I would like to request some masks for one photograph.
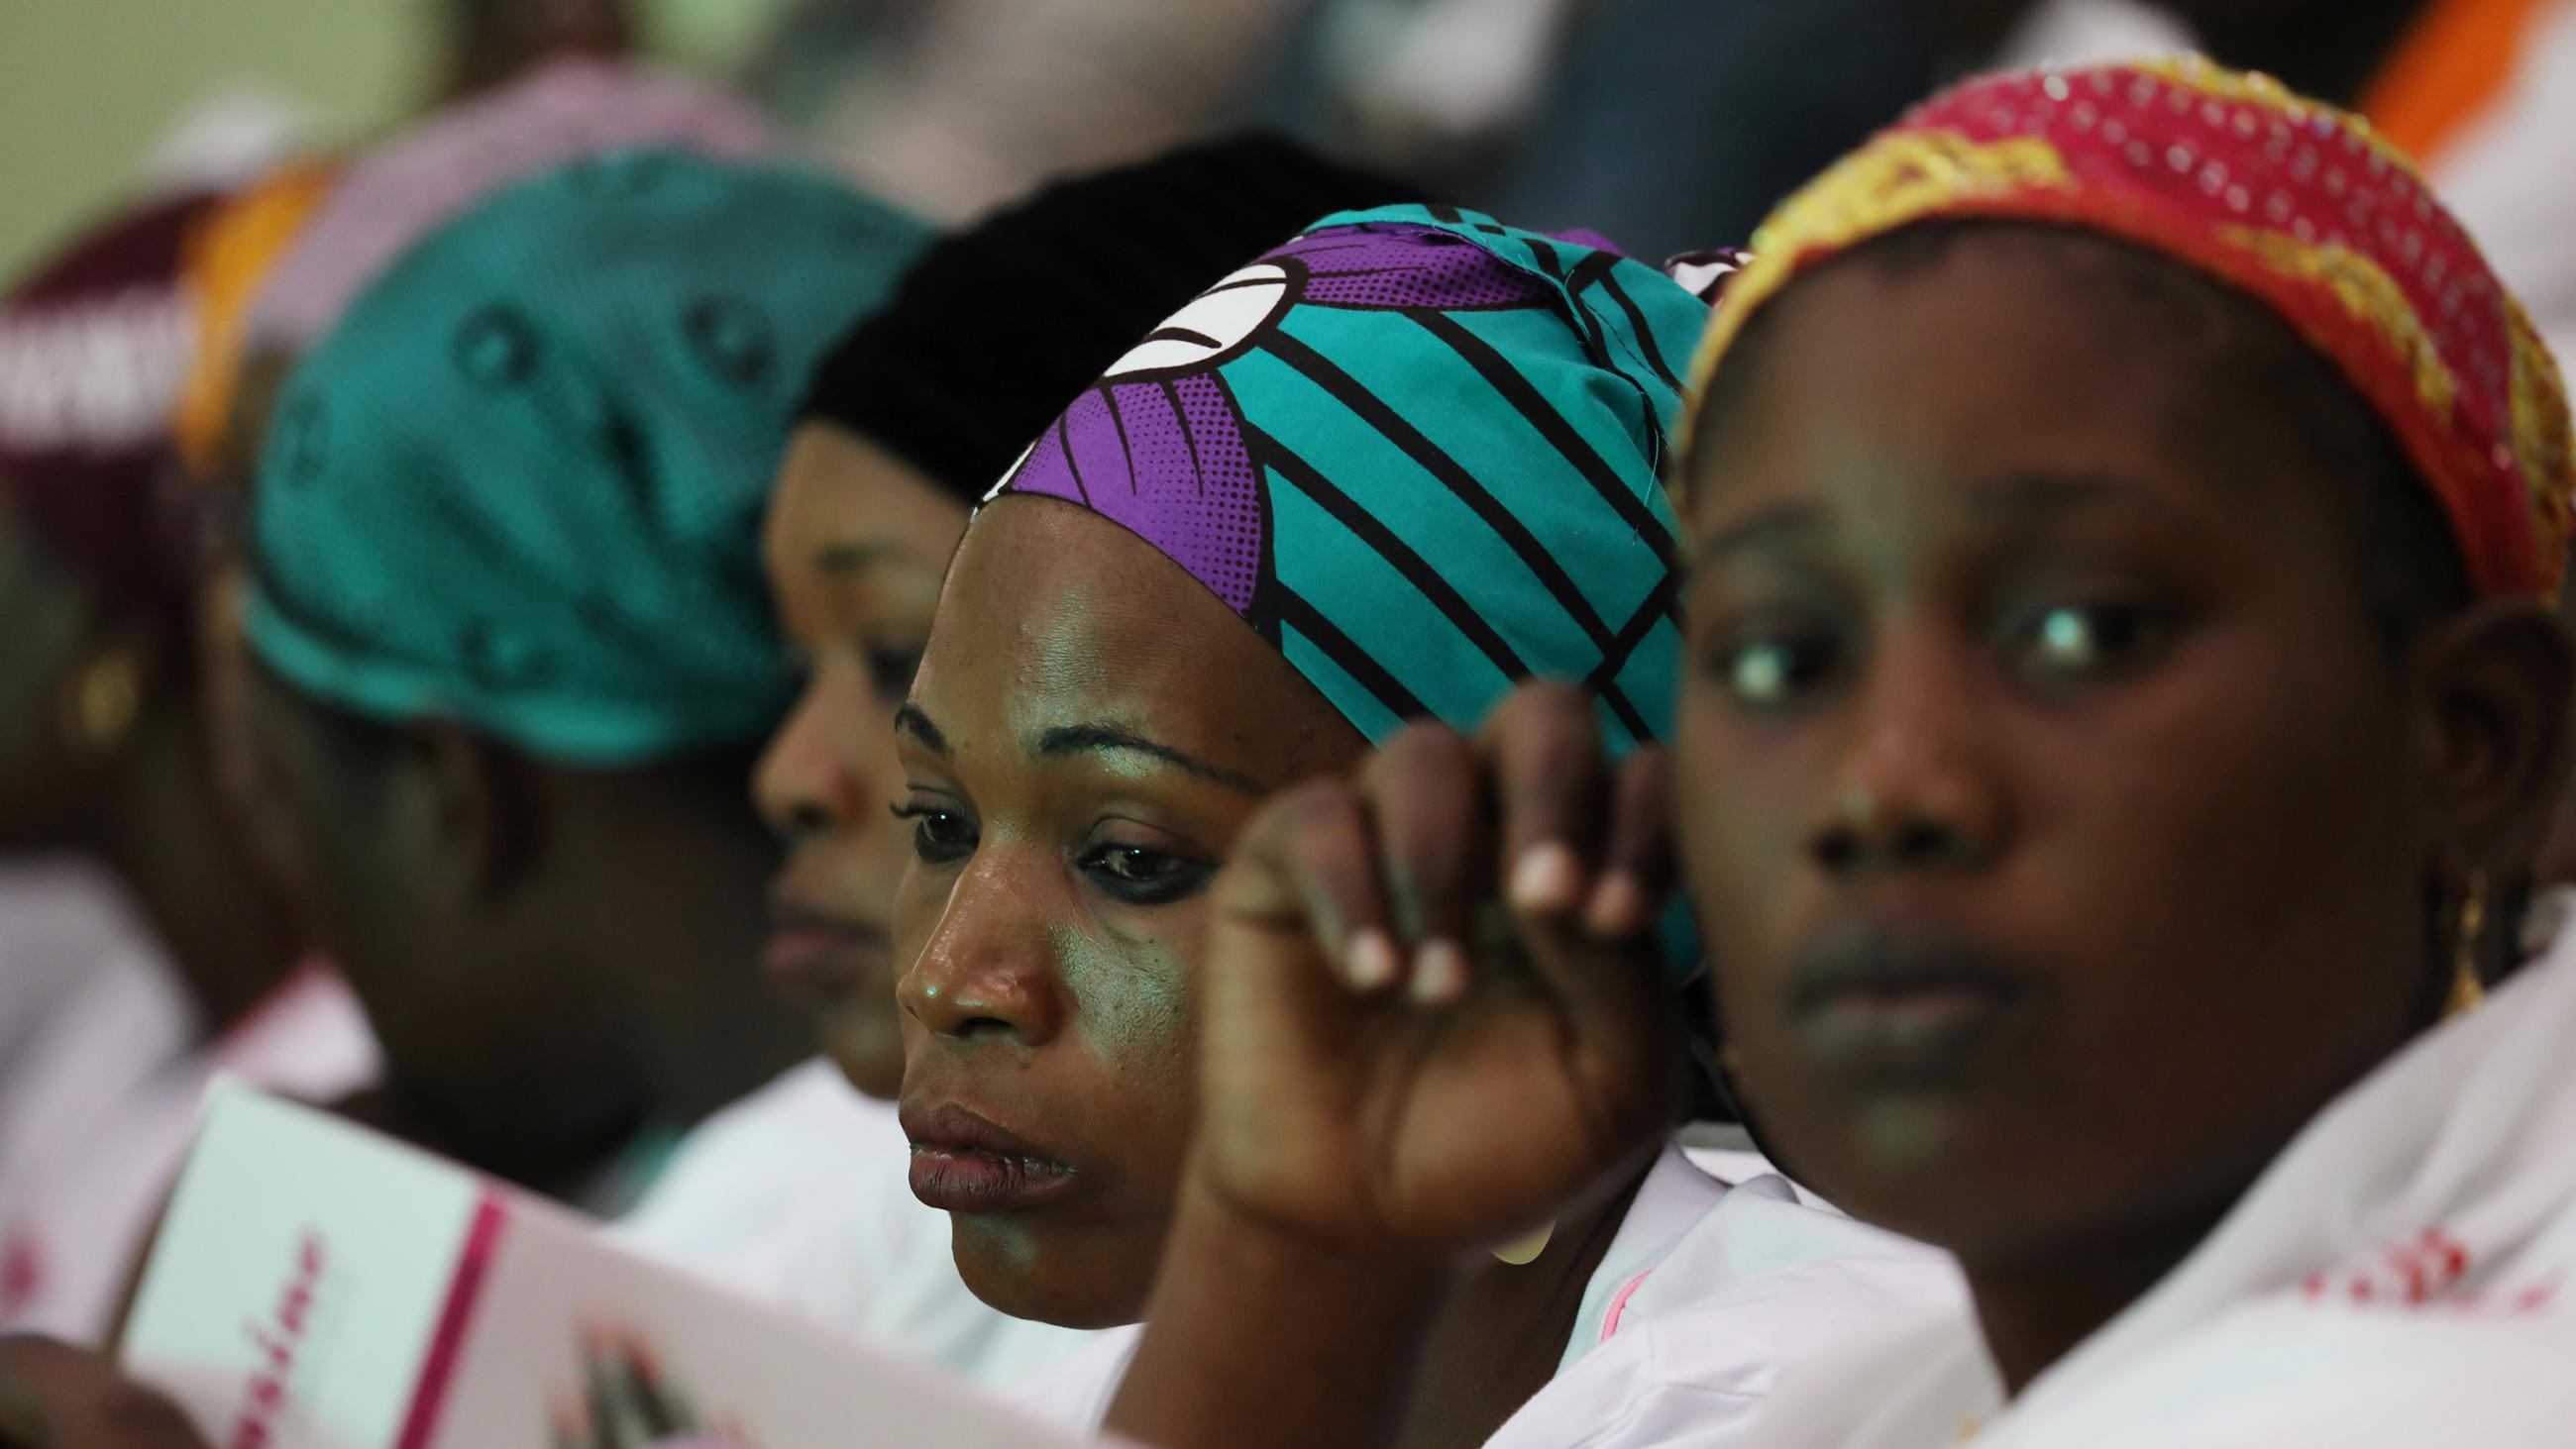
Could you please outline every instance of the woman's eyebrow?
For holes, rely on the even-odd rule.
[[[1103,723],[1083,723],[1049,728],[1038,736],[1035,750],[1042,756],[1111,752],[1140,754],[1168,763],[1201,780],[1257,798],[1271,793],[1269,787],[1245,775],[1224,768],[1121,727]]]
[[[898,733],[908,734],[934,753],[944,757],[949,754],[948,744],[943,733],[924,711],[909,702],[899,708],[895,718],[895,726]]]
[[[1809,542],[1825,532],[1828,526],[1824,511],[1812,503],[1785,503],[1761,509],[1750,516],[1709,533],[1692,554],[1692,567],[1701,567],[1726,557]]]

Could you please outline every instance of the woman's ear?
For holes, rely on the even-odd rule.
[[[2498,600],[2427,628],[2411,651],[2417,677],[2424,687],[2435,746],[2437,801],[2455,856],[2445,867],[2459,871],[2480,870],[2500,885],[2525,880],[2556,816],[2571,761],[2571,690],[2576,690],[2576,648],[2563,624],[2536,602]]]
[[[486,905],[509,895],[533,873],[543,856],[547,832],[545,796],[537,765],[508,746],[494,742],[455,722],[439,720],[402,727],[401,757],[406,780],[404,809],[411,814],[416,840],[430,857],[415,863],[425,876],[443,881],[456,898]]]

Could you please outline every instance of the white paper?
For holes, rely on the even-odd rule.
[[[927,1369],[902,1363],[610,1245],[576,1215],[325,1115],[240,1087],[220,1092],[174,1197],[123,1341],[126,1366],[176,1399],[217,1449],[551,1449],[554,1406],[580,1391],[584,1326],[613,1323],[651,1347],[666,1380],[708,1419],[741,1427],[754,1449],[855,1449],[879,1445],[1046,1449],[1076,1442]]]

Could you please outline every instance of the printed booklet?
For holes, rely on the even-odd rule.
[[[175,1398],[216,1449],[557,1449],[561,1444],[641,1442],[633,1427],[594,1438],[583,1421],[588,1371],[600,1341],[634,1345],[649,1368],[654,1432],[673,1444],[741,1444],[747,1449],[864,1449],[868,1446],[1048,1449],[1079,1443],[931,1370],[896,1360],[605,1242],[580,1215],[328,1116],[239,1086],[219,1089],[160,1232],[122,1344],[127,1368]]]

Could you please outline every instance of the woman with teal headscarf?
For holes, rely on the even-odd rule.
[[[1216,876],[1256,806],[1303,779],[1342,773],[1413,720],[1476,731],[1515,685],[1537,678],[1589,693],[1601,738],[1622,752],[1665,731],[1678,669],[1675,528],[1656,475],[1703,306],[1678,284],[1594,241],[1540,236],[1457,210],[1408,206],[1334,215],[1217,283],[1138,344],[1033,444],[965,534],[898,734],[916,857],[895,907],[908,1059],[902,1102],[916,1196],[950,1213],[956,1263],[977,1295],[1012,1314],[1093,1328],[1138,1321],[1173,1219],[1201,1071],[1230,1068],[1220,1044],[1198,1040]],[[1484,1265],[1438,1329],[1423,1424],[1431,1442],[1482,1443],[1616,1323],[1623,1286],[1735,1194],[1673,1151],[1636,1169],[1596,1208]],[[1621,933],[1634,975],[1633,1051],[1670,1052],[1679,1033],[1651,920]],[[1028,1397],[1052,1417],[1095,1426],[1134,1339],[1123,1333]],[[1447,975],[1427,962],[1410,990],[1432,1004],[1465,985],[1454,945]],[[1381,939],[1356,953],[1391,977],[1394,947]]]
[[[755,962],[776,851],[745,796],[751,761],[791,699],[793,680],[759,570],[760,513],[808,374],[832,341],[879,305],[929,236],[920,224],[813,175],[644,150],[587,160],[497,196],[416,248],[374,285],[284,387],[254,502],[245,637],[256,668],[245,722],[270,844],[384,1039],[387,1085],[370,1109],[386,1126],[483,1169],[608,1212],[632,1197],[676,1133],[801,1057],[808,1031],[764,992]]]

